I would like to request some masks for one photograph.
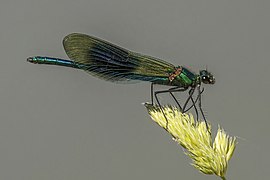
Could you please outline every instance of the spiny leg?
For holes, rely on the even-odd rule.
[[[170,88],[169,91],[168,89],[169,93],[174,100],[178,106],[181,112],[183,111],[183,109],[173,93],[174,92],[182,92],[187,90],[189,88],[185,87],[172,87],[174,88]]]
[[[159,93],[165,93],[169,92],[172,97],[178,106],[181,112],[182,112],[183,109],[182,108],[180,104],[172,92],[184,91],[188,88],[180,87],[174,87],[172,88],[168,89],[170,90],[166,90]],[[154,87],[154,83],[151,83],[151,103],[153,106],[153,97]],[[158,92],[160,91],[155,91]]]
[[[184,104],[183,108],[183,112],[186,112],[185,109],[189,101],[194,93],[195,89],[193,88],[192,87],[189,91],[189,95],[185,103]],[[191,107],[196,105],[194,104],[193,103]]]
[[[153,89],[154,83],[151,83],[151,88],[150,89],[151,93],[150,91],[151,95],[151,103],[153,106]]]
[[[169,92],[174,99],[175,101],[178,105],[182,113],[186,113],[188,111],[193,107],[194,107],[196,115],[196,120],[199,121],[199,115],[198,110],[196,104],[199,98],[199,94],[202,94],[203,90],[204,92],[204,87],[201,92],[200,90],[198,93],[198,95],[195,101],[194,102],[193,95],[195,91],[195,88],[191,88],[193,89],[190,89],[189,94],[189,96],[186,101],[183,108],[182,109],[179,103],[175,97],[172,93],[172,92],[176,92],[180,90],[172,91]],[[190,100],[192,101],[192,105],[187,109],[185,109],[189,101]],[[173,90],[178,88],[172,88],[169,90]],[[185,91],[187,89],[186,87]]]
[[[168,127],[168,120],[164,112],[160,102],[159,101],[157,97],[157,92],[155,92],[154,95],[160,109],[165,118],[166,122],[166,128],[165,128],[167,131]]]
[[[172,97],[178,106],[181,112],[183,111],[183,109],[178,101],[174,95],[173,92],[182,92],[187,90],[187,88],[185,87],[174,87],[167,90],[157,91],[154,93],[159,94],[166,93],[170,92],[169,93]]]
[[[172,97],[178,106],[181,112],[183,111],[183,110],[180,104],[172,92],[171,91],[169,92]]]
[[[196,115],[196,120],[199,121],[199,117],[198,110],[196,104],[197,103],[199,98],[199,94],[202,94],[204,92],[204,88],[202,88],[202,90],[198,92],[198,94],[194,102],[193,96],[191,96],[192,105],[183,112],[185,112],[189,111],[192,107],[194,107]]]
[[[193,107],[194,107],[196,115],[196,119],[198,123],[199,120],[199,115],[198,110],[196,106],[196,102],[194,100],[192,96],[191,99],[191,100],[194,105]],[[191,107],[192,107],[192,106],[191,105]]]
[[[197,109],[196,104],[198,97],[197,97],[195,101],[194,101],[193,97],[191,93],[191,91],[189,91],[189,95],[191,95],[190,100],[192,101],[192,105],[187,109],[182,113],[184,113],[188,111],[193,107],[194,107],[196,115],[196,119],[198,123],[199,118],[199,114]]]
[[[201,100],[201,94],[203,93],[199,93],[202,92],[200,91],[200,87],[198,87],[198,93],[199,91],[198,100],[198,102],[199,106],[198,104],[201,113],[205,122],[208,132],[211,134],[210,130],[209,132],[209,127],[204,114],[202,109]]]
[[[197,97],[193,104],[186,110],[184,111],[186,112],[190,110],[194,105],[195,104],[198,102],[199,96],[198,94]],[[201,89],[200,94],[202,94],[204,92],[204,88],[202,88],[202,91]]]
[[[172,96],[177,103],[178,104],[179,104],[180,109],[181,107],[179,103],[174,96],[174,95],[171,94],[173,92],[185,91],[187,88],[179,87],[175,87],[167,90],[158,91],[154,92],[154,95],[159,107],[161,110],[166,120],[166,131],[168,128],[168,120],[164,112],[160,102],[157,96],[158,94],[167,93],[169,92]]]
[[[189,97],[186,102],[184,106],[185,109],[185,107],[187,104],[189,100],[189,98],[191,99],[192,103],[192,104],[186,111],[184,108],[183,114],[184,113],[188,111],[193,107],[194,107],[197,118],[197,122],[198,120],[198,111],[196,105],[196,104],[198,100],[198,105],[201,113],[206,124],[207,129],[210,134],[212,133],[209,131],[209,127],[205,117],[204,113],[202,109],[201,100],[201,96],[204,91],[204,87],[201,91],[200,89],[200,85],[198,88],[198,95],[195,101],[194,100],[192,96],[194,93],[195,89],[191,89],[189,92]]]

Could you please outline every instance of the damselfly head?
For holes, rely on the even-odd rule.
[[[206,84],[214,84],[215,83],[215,79],[213,75],[209,72],[206,70],[201,70],[200,73],[201,81]]]

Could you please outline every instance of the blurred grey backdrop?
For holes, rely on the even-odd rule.
[[[216,76],[215,86],[207,86],[203,98],[203,106],[214,129],[220,124],[229,134],[240,137],[235,153],[229,165],[226,179],[269,179],[270,152],[269,135],[269,101],[270,83],[269,79],[270,59],[270,2],[266,0],[170,0],[166,1],[156,0],[75,0],[1,0],[0,5],[0,85],[0,180],[58,180],[63,179],[68,180],[135,179],[219,179],[215,176],[203,175],[190,165],[191,160],[184,154],[182,148],[175,143],[167,133],[151,121],[142,103],[150,100],[149,83],[123,85],[115,84],[97,79],[79,70],[55,66],[35,65],[26,62],[27,56],[42,55],[63,58],[67,58],[62,46],[62,38],[73,31],[97,36],[131,50],[158,57],[177,65],[187,65],[195,71],[207,67]]]

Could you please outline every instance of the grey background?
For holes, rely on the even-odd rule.
[[[30,64],[25,61],[28,56],[41,55],[66,58],[62,45],[62,37],[73,32],[80,32],[97,36],[132,50],[164,59],[176,65],[186,65],[197,71],[207,66],[215,75],[217,83],[212,86],[203,86],[207,89],[203,97],[204,108],[207,112],[207,116],[215,130],[219,123],[229,134],[240,137],[234,156],[230,162],[227,174],[227,179],[269,179],[270,152],[269,137],[269,101],[270,83],[269,79],[270,57],[270,2],[266,0],[163,0],[46,0],[42,1],[30,0],[1,0],[0,5],[0,100],[0,179],[7,180],[47,180],[126,179],[219,179],[215,176],[203,175],[189,165],[190,160],[168,134],[151,121],[142,103],[149,100],[149,83],[121,85],[99,80],[79,70],[62,67]]]

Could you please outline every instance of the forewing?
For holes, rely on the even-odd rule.
[[[168,77],[169,72],[173,71],[174,66],[164,61],[148,56],[143,55],[136,53],[130,51],[95,37],[77,33],[73,33],[65,37],[63,41],[63,45],[66,52],[70,59],[76,62],[84,65],[82,69],[97,77],[110,81],[116,82],[120,82],[134,80],[150,81],[154,82],[159,78]]]

